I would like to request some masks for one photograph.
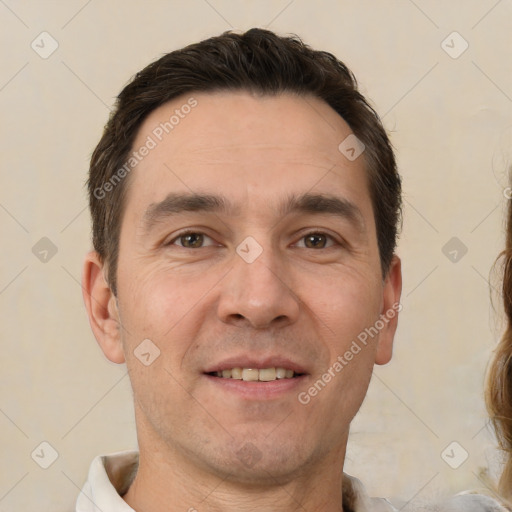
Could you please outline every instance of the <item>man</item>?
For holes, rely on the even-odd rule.
[[[127,364],[134,396],[139,451],[95,458],[77,505],[77,511],[290,511],[299,510],[333,512],[395,510],[387,501],[369,498],[360,482],[342,473],[350,423],[364,399],[374,365],[390,362],[400,303],[401,271],[399,258],[394,254],[401,204],[401,186],[391,145],[377,115],[359,92],[351,72],[330,54],[312,50],[296,38],[281,38],[269,31],[253,29],[243,34],[227,33],[171,53],[139,72],[121,94],[91,161],[89,188],[95,250],[87,255],[83,275],[84,298],[93,332],[108,360]]]

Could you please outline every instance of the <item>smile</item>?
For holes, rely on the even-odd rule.
[[[221,378],[248,381],[258,381],[267,382],[282,379],[290,379],[300,375],[295,373],[293,370],[279,367],[264,368],[260,369],[254,368],[242,368],[237,367],[209,373],[209,375]]]

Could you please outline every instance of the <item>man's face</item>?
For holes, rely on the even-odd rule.
[[[363,330],[376,322],[389,305],[393,285],[382,277],[372,208],[363,157],[350,161],[337,147],[352,131],[331,108],[318,99],[292,96],[254,97],[246,93],[192,94],[198,104],[159,142],[153,130],[187,102],[188,97],[177,99],[152,112],[139,131],[133,150],[143,146],[150,136],[159,143],[131,173],[121,233],[118,266],[118,311],[122,344],[134,392],[140,447],[166,453],[206,470],[252,481],[269,477],[285,479],[324,461],[342,459],[350,422],[365,396],[374,363],[386,363],[391,356],[392,333],[375,337],[347,363],[314,393],[307,392],[347,351]],[[227,208],[204,208],[204,202],[196,201],[185,211],[175,195],[203,195],[219,197]],[[295,371],[294,377],[265,381],[276,376],[271,367]],[[139,360],[143,339],[144,359],[152,360],[156,345],[161,355],[148,365]],[[228,376],[233,368],[245,369],[242,380]]]

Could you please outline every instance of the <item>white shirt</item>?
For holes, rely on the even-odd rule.
[[[105,456],[98,456],[91,463],[87,481],[83,487],[76,504],[76,512],[136,512],[120,497],[127,492],[136,473],[138,466],[138,451],[124,451]],[[356,478],[343,474],[343,499],[345,510],[349,512],[398,512],[386,499],[369,497],[361,481]],[[467,493],[462,493],[446,501],[416,508],[416,512],[508,512],[504,508],[491,498],[482,495]]]
[[[91,463],[87,481],[83,487],[76,504],[76,512],[136,512],[120,497],[126,493],[135,475],[138,465],[138,451],[127,451],[115,453],[107,456],[98,456]],[[398,512],[387,500],[379,498],[369,498],[361,482],[357,479],[344,474],[343,481],[343,497],[345,509],[351,512]]]

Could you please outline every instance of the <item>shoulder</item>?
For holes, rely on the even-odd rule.
[[[387,499],[381,498],[373,498],[369,496],[362,482],[357,478],[344,474],[343,477],[343,506],[351,512],[397,512],[397,509],[393,507]]]
[[[414,512],[508,512],[508,509],[503,506],[497,501],[490,497],[485,495],[468,493],[462,493],[448,499],[424,505],[414,509]]]
[[[502,505],[497,501],[489,496],[468,492],[464,492],[443,500],[429,500],[428,502],[411,507],[411,512],[510,512],[510,510]],[[346,509],[351,512],[397,512],[397,509],[387,500],[383,498],[373,498],[368,495],[364,486],[360,480],[345,474],[343,476],[343,504]]]
[[[121,496],[126,492],[136,471],[138,463],[138,451],[127,451],[95,457],[90,466],[88,477],[76,501],[76,512],[94,512],[100,510],[107,512],[135,512],[124,501]]]

